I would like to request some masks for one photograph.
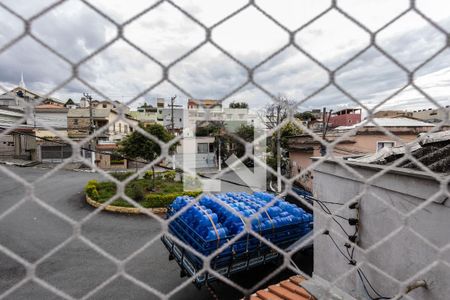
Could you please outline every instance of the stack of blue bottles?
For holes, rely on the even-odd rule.
[[[205,195],[196,203],[183,212],[180,216],[170,223],[169,227],[173,234],[204,254],[208,254],[212,252],[228,240],[245,230],[245,218],[249,219],[253,230],[255,232],[282,248],[286,247],[305,234],[312,230],[312,215],[302,209],[271,194],[262,192],[256,192],[252,194],[244,193],[226,193],[216,194],[212,197]],[[257,244],[261,245],[261,241],[252,234],[247,233],[244,237],[232,245],[233,252],[241,252],[256,251]],[[167,215],[173,215],[193,201],[193,197],[182,196],[176,198],[170,206]]]

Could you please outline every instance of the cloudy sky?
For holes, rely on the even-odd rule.
[[[225,98],[226,103],[233,100],[246,101],[256,110],[270,101],[270,97],[252,84],[244,85],[248,78],[246,69],[231,59],[213,44],[207,42],[204,27],[212,26],[246,4],[244,0],[213,1],[209,0],[178,0],[172,1],[199,21],[195,23],[170,3],[164,2],[145,13],[140,14],[158,1],[148,0],[88,0],[108,17],[110,21],[79,0],[68,0],[32,21],[32,34],[73,63],[80,61],[117,36],[117,27],[112,21],[121,24],[138,15],[136,19],[123,27],[124,37],[140,50],[121,39],[82,64],[79,69],[79,76],[110,99],[126,102],[158,82],[163,75],[162,67],[143,54],[144,52],[165,66],[171,65],[169,77],[180,89],[165,80],[132,105],[140,104],[145,100],[152,103],[156,97],[169,97],[176,94],[179,104],[185,104],[188,97],[203,98]],[[248,7],[233,17],[214,27],[210,36],[216,44],[248,68],[255,68],[253,80],[272,94],[282,94],[299,102],[329,82],[328,72],[292,46],[286,29],[295,30],[328,8],[331,1],[313,0],[260,0],[255,3],[285,27],[281,28],[254,7]],[[334,8],[295,34],[295,43],[332,71],[337,69],[334,79],[342,88],[369,107],[374,107],[400,89],[404,90],[384,104],[381,108],[412,109],[434,107],[412,86],[405,87],[408,75],[373,46],[342,68],[342,64],[370,44],[370,36]],[[72,66],[29,37],[25,37],[4,50],[5,45],[23,32],[24,26],[21,20],[0,6],[0,86],[7,90],[18,84],[22,71],[28,88],[45,94],[72,76]],[[376,44],[409,70],[415,70],[422,62],[435,54],[446,45],[446,37],[417,13],[412,10],[376,34]],[[410,0],[337,0],[338,6],[374,32],[408,8]],[[415,83],[443,106],[450,104],[450,50],[448,46],[442,53],[415,72]],[[331,85],[301,105],[302,109],[327,107],[335,109],[356,104]],[[450,3],[446,0],[416,0],[416,7],[445,30],[450,31]],[[54,2],[50,0],[1,0],[1,2],[26,20]],[[102,98],[75,78],[53,94],[57,98],[78,100],[83,92],[91,92],[95,98]],[[176,61],[195,47],[199,48],[180,61]],[[283,50],[265,62],[260,63],[281,49]]]

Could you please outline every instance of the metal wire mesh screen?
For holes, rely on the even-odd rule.
[[[102,5],[86,0],[79,2],[112,24],[116,30],[110,40],[85,57],[70,60],[63,51],[33,32],[35,22],[44,22],[51,13],[69,1],[52,2],[26,18],[11,5],[0,1],[0,8],[23,22],[23,31],[0,47],[0,56],[25,38],[29,38],[70,66],[71,73],[42,97],[26,105],[25,114],[1,132],[0,137],[28,135],[21,125],[28,119],[34,119],[37,125],[58,137],[60,141],[47,147],[65,145],[62,149],[50,147],[47,156],[65,160],[40,175],[1,166],[4,194],[0,220],[1,299],[33,298],[37,290],[48,298],[83,299],[100,297],[125,298],[185,298],[195,294],[186,291],[192,284],[193,277],[210,274],[244,297],[271,283],[286,271],[301,274],[311,281],[315,278],[293,263],[293,256],[312,241],[315,245],[314,274],[325,280],[318,297],[333,300],[342,289],[356,297],[378,299],[422,299],[448,295],[450,272],[448,229],[448,173],[439,170],[447,170],[449,151],[442,136],[434,151],[441,151],[436,165],[416,155],[419,143],[424,145],[438,133],[448,129],[449,110],[415,80],[422,68],[448,51],[450,36],[446,28],[422,11],[419,1],[410,1],[399,11],[387,18],[376,30],[368,26],[342,1],[332,1],[302,24],[288,25],[257,1],[246,2],[211,25],[207,25],[176,1],[164,0],[136,10],[135,15],[120,23],[101,9]],[[59,132],[49,120],[37,120],[33,117],[36,106],[75,79],[102,98],[114,104],[114,100],[91,83],[82,68],[119,41],[144,56],[159,69],[160,77],[124,104],[131,105],[166,81],[190,98],[196,98],[172,76],[170,71],[207,44],[245,72],[245,80],[227,91],[219,101],[226,101],[250,83],[277,106],[283,104],[277,89],[272,90],[255,79],[265,64],[289,48],[303,55],[315,68],[319,68],[327,78],[322,84],[314,84],[302,98],[289,102],[285,118],[273,124],[267,131],[250,142],[230,133],[237,142],[246,146],[241,161],[252,159],[277,185],[280,197],[289,196],[314,212],[314,233],[288,251],[277,246],[252,229],[252,217],[238,216],[246,221],[245,230],[228,241],[209,256],[203,255],[171,234],[168,225],[197,202],[193,202],[166,220],[126,194],[126,186],[165,160],[172,161],[171,148],[186,137],[181,134],[168,141],[162,141],[126,118],[126,109],[118,104],[116,116],[93,131],[76,141]],[[142,16],[155,11],[163,5],[171,7],[201,29],[204,34],[197,43],[169,63],[157,58],[126,36],[126,29]],[[92,153],[91,142],[100,138],[112,126],[138,132],[159,145],[161,154],[153,161],[136,160],[136,173],[123,180],[119,180],[97,166],[83,151]],[[249,64],[214,40],[214,32],[249,10],[253,10],[288,38],[285,43],[255,63]],[[248,232],[281,256],[280,263],[247,287],[212,268],[213,258]],[[335,89],[353,105],[362,108],[367,116],[363,121],[332,138],[315,130],[295,117],[294,112],[329,88]],[[295,172],[282,173],[252,151],[252,147],[279,133],[288,123],[299,127],[321,153],[310,165]],[[374,117],[376,112],[404,91],[414,91],[444,114],[440,121],[427,127],[418,139],[405,141],[400,133]],[[364,35],[367,43],[356,51],[330,64],[322,62],[322,53],[315,53],[301,37],[303,32],[331,14],[336,14]],[[374,50],[398,71],[389,75],[405,78],[404,83],[369,105],[347,89],[340,76],[345,70],[361,68],[360,57]],[[411,64],[404,60],[400,48],[388,51],[378,41],[379,35],[409,14],[413,14],[428,25],[442,37],[442,44]],[[42,198],[42,190],[81,191],[92,173],[77,173],[63,184],[52,178],[59,177],[62,181],[64,168],[76,161],[81,162],[97,172],[99,178],[111,181],[115,186],[115,195],[95,210],[80,211],[79,203],[63,208],[58,201]],[[405,147],[391,160],[366,170],[360,162],[341,159],[342,144],[369,125],[389,141]],[[168,253],[157,246],[164,234],[203,259],[203,266],[194,276],[177,280],[174,285],[157,275],[166,268],[174,271],[175,262],[165,263]],[[120,216],[104,212],[103,208],[119,199],[139,208],[144,216]],[[314,197],[304,197],[293,191],[294,183],[313,176]],[[139,241],[130,242],[131,235],[119,229],[131,218],[131,227]],[[147,275],[134,260],[143,256],[153,268]],[[386,191],[385,186],[405,198],[408,204],[397,204]],[[233,168],[229,166],[208,178],[221,180]],[[108,234],[98,232],[102,216],[111,227]],[[115,286],[122,286],[125,294],[107,294]],[[46,234],[36,240],[30,235],[35,229]],[[66,276],[57,272],[59,268],[76,272]],[[370,286],[373,281],[390,283],[383,286]],[[195,199],[207,194],[220,204],[220,200],[206,191]],[[184,165],[186,174],[195,175],[195,171]],[[87,272],[77,269],[87,261]],[[265,212],[276,201],[271,201],[260,213]],[[324,42],[325,51],[336,51]],[[404,250],[405,261],[396,260]],[[431,295],[419,290],[426,285]],[[211,120],[211,114],[205,113],[204,121]],[[245,276],[258,276],[250,271]],[[382,251],[383,247],[390,249],[388,253]],[[40,212],[40,220],[33,216]],[[326,274],[327,263],[331,272]],[[418,253],[410,249],[421,249]],[[121,163],[120,157],[114,160]]]

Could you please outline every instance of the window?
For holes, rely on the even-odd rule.
[[[102,106],[103,108],[107,108],[107,104],[103,104]]]
[[[198,143],[197,146],[197,152],[200,153],[208,153],[208,143]]]
[[[215,144],[211,143],[209,145],[209,153],[213,153],[214,151],[214,145]]]
[[[122,132],[122,126],[121,125],[123,124],[119,123],[118,126],[119,124],[119,132]]]
[[[128,125],[125,124],[124,127],[124,132],[127,133],[128,133]]]
[[[395,142],[393,141],[378,141],[377,144],[377,151],[381,150],[383,148],[391,148],[395,146]]]
[[[73,122],[73,123],[76,127],[78,124],[78,119],[74,119]]]

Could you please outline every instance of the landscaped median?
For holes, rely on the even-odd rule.
[[[125,190],[126,195],[137,202],[144,208],[154,213],[164,213],[167,206],[171,204],[174,199],[179,196],[198,196],[201,192],[200,190],[190,191],[183,191],[183,182],[175,180],[175,171],[157,172],[156,174],[148,171],[142,179],[134,179],[127,184]],[[115,182],[107,181],[100,182],[96,180],[90,180],[85,187],[86,199],[87,203],[95,207],[99,207],[105,202],[112,198],[116,193],[117,190]],[[104,210],[114,212],[134,214],[144,213],[141,208],[138,208],[123,199],[119,198],[103,208]],[[131,173],[126,173],[112,176],[122,180],[131,175]]]

